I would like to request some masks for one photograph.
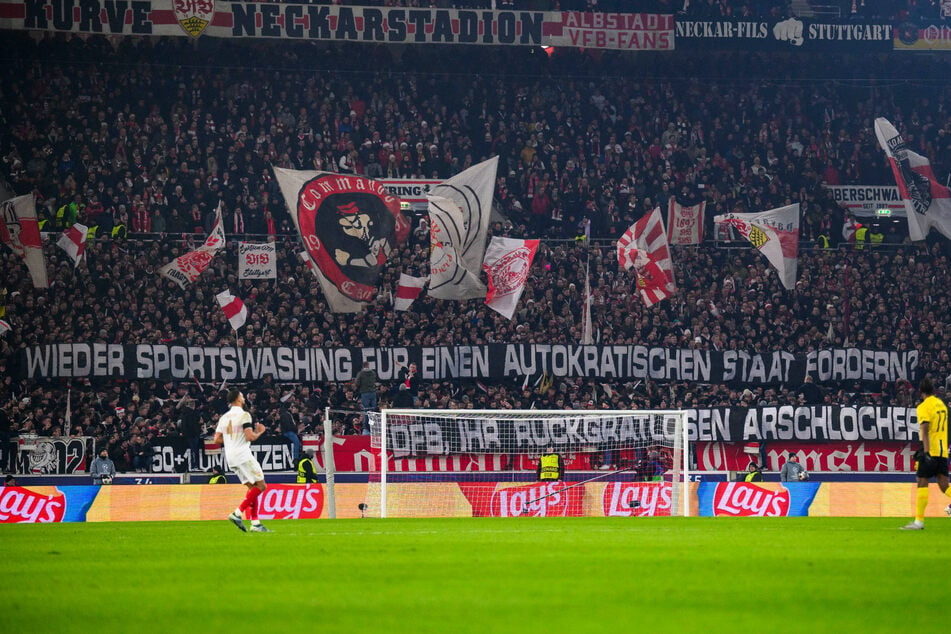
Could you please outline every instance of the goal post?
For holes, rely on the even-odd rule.
[[[520,516],[642,516],[690,514],[689,471],[690,459],[685,410],[480,410],[388,409],[369,413],[371,447],[377,457],[369,473],[365,502],[367,517]],[[558,481],[539,480],[536,469],[540,455],[550,452],[560,454],[564,468],[563,477]]]

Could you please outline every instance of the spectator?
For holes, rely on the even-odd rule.
[[[368,412],[377,409],[377,395],[376,391],[377,375],[368,362],[364,362],[363,367],[356,377],[354,383],[354,391],[359,395],[362,408],[364,412],[362,423],[362,434],[367,435],[370,433]]]

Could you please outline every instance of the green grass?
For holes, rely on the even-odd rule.
[[[943,625],[945,550],[951,524],[931,519],[925,532],[898,531],[901,520],[815,518],[515,519],[273,521],[274,534],[242,534],[227,522],[116,523],[0,526],[0,632],[366,632],[547,632],[820,632],[885,632],[922,630]]]

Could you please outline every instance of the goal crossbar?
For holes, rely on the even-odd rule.
[[[689,480],[689,451],[684,410],[515,410],[465,409],[443,410],[404,408],[370,412],[371,444],[380,450],[379,469],[379,517],[387,517],[387,481],[389,459],[397,457],[389,443],[391,427],[400,425],[439,428],[438,421],[455,420],[461,425],[483,421],[521,421],[525,423],[543,423],[553,430],[560,422],[561,438],[548,438],[546,444],[556,452],[562,450],[595,453],[624,450],[630,447],[620,445],[605,451],[603,441],[579,436],[576,430],[574,441],[569,441],[567,431],[569,423],[576,423],[576,427],[587,421],[613,419],[624,421],[651,419],[649,434],[653,434],[653,441],[663,443],[670,463],[665,473],[670,476],[672,503],[680,507],[671,509],[671,514],[690,515],[690,504],[687,484]],[[435,450],[423,455],[429,457],[453,454],[448,446],[437,444]],[[509,454],[505,449],[469,451],[456,451],[460,453]],[[538,445],[521,454],[527,456],[538,456],[545,447]],[[592,481],[634,469],[627,468],[585,480]],[[418,437],[425,433],[437,433],[438,431],[423,432],[417,429],[412,432]],[[673,428],[668,427],[672,420]],[[402,455],[407,455],[405,448]]]

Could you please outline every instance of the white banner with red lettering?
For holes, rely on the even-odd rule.
[[[274,243],[263,243],[259,244],[240,242],[238,253],[238,279],[276,279],[276,264],[277,258],[276,247]]]
[[[668,205],[667,227],[669,244],[698,244],[702,243],[706,201],[690,206],[679,205],[672,197]]]

